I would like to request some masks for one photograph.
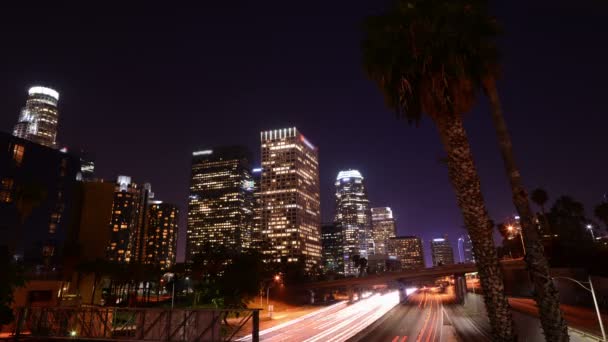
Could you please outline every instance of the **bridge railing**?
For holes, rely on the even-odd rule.
[[[252,341],[259,341],[259,309],[169,309],[131,308],[101,307],[31,307],[18,309],[17,321],[13,333],[14,337],[26,336],[41,338],[78,338],[92,340],[118,341],[122,340],[153,341],[230,341],[241,335],[252,334]]]

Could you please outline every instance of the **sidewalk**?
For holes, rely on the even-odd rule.
[[[457,317],[454,321],[454,325],[462,341],[490,341],[490,327],[482,297],[480,295],[468,293],[464,305],[453,305],[449,309],[453,317]],[[520,341],[528,342],[545,341],[542,331],[542,327],[538,318],[538,312],[534,306],[534,300],[515,298],[508,301],[515,303],[513,310],[513,317]],[[574,313],[580,314],[580,308],[568,306],[561,306],[565,313],[566,319],[571,326],[582,331],[584,327],[577,324],[581,321],[585,321],[586,317],[574,317]],[[581,342],[598,341],[595,339],[585,337],[571,330],[569,339],[573,342]],[[479,332],[483,332],[484,337],[471,339],[471,329]],[[597,336],[602,336],[597,325],[597,320],[594,318],[591,324],[595,322],[597,328],[597,334],[594,330],[590,331]],[[588,320],[585,324],[589,325]]]

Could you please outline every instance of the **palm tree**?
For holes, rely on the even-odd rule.
[[[494,341],[513,341],[517,339],[510,309],[504,290],[503,280],[492,235],[493,225],[488,215],[481,190],[479,176],[475,166],[467,135],[463,125],[463,114],[469,111],[474,103],[477,78],[471,78],[469,64],[476,59],[478,53],[476,44],[471,44],[471,33],[479,31],[477,27],[486,14],[474,11],[481,5],[475,1],[453,0],[400,0],[389,12],[368,18],[365,25],[366,35],[362,43],[363,64],[369,77],[376,83],[384,95],[387,105],[396,112],[398,118],[406,120],[410,123],[418,123],[424,114],[430,117],[437,127],[447,155],[448,174],[455,191],[458,204],[472,241]]]
[[[548,202],[549,198],[547,193],[544,189],[540,188],[537,188],[532,191],[531,196],[532,201],[540,207],[542,215],[545,216],[546,212],[545,208],[545,204]]]
[[[606,225],[606,226],[608,230],[608,202],[603,202],[595,207],[594,211],[594,215]]]
[[[477,60],[470,64],[471,70],[470,74],[477,78],[476,83],[480,84],[490,103],[492,117],[506,173],[511,186],[513,203],[519,215],[526,248],[525,255],[525,260],[534,288],[535,299],[539,308],[541,324],[547,341],[569,341],[568,328],[560,309],[558,291],[550,275],[550,267],[545,255],[544,248],[534,221],[534,217],[530,205],[527,192],[523,184],[521,174],[515,160],[511,140],[503,114],[496,83],[499,73],[497,49],[491,35],[483,39],[478,39],[472,43],[478,45],[478,53]],[[492,25],[493,19],[488,22]],[[492,30],[497,33],[497,29]]]

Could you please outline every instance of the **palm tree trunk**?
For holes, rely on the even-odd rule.
[[[517,337],[515,331],[512,316],[504,288],[502,273],[499,263],[493,239],[493,226],[486,209],[481,189],[479,177],[473,159],[466,133],[460,115],[442,115],[434,117],[447,154],[447,162],[450,180],[455,191],[458,204],[460,208],[472,242],[486,307],[494,341],[516,341]]]
[[[95,295],[98,282],[98,276],[96,273],[94,276],[94,281],[91,295],[91,299],[90,304],[93,305],[94,303]]]
[[[489,99],[491,106],[492,115],[502,156],[513,194],[513,202],[520,217],[520,223],[522,227],[524,240],[526,245],[526,254],[525,258],[528,270],[534,286],[535,299],[539,308],[541,323],[546,341],[556,342],[569,341],[568,329],[559,306],[559,297],[557,289],[550,275],[550,270],[538,232],[535,228],[527,192],[524,188],[519,170],[515,163],[510,136],[504,119],[496,85],[493,79],[484,81],[484,90]]]

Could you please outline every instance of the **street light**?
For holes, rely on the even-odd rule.
[[[519,230],[519,234],[522,246],[524,257],[526,253],[525,245],[522,232],[520,228]],[[516,228],[511,225],[507,226],[507,229],[512,233],[515,229]]]
[[[172,280],[172,288],[171,305],[171,309],[175,308],[174,307],[175,289],[175,274],[173,273],[168,272],[163,275],[163,277],[166,277]]]
[[[593,231],[593,226],[591,224],[587,224],[586,227],[590,232],[592,237],[592,240],[595,241],[595,237]]]
[[[584,289],[590,292],[591,292],[595,307],[602,335],[603,341],[606,341],[606,335],[601,316],[599,307],[597,301],[593,285],[591,280],[591,276],[588,276],[588,282],[582,282],[572,278],[566,277],[553,277],[553,279],[565,279],[574,282],[580,286]],[[583,284],[587,284],[590,286],[588,287],[587,287]]]

